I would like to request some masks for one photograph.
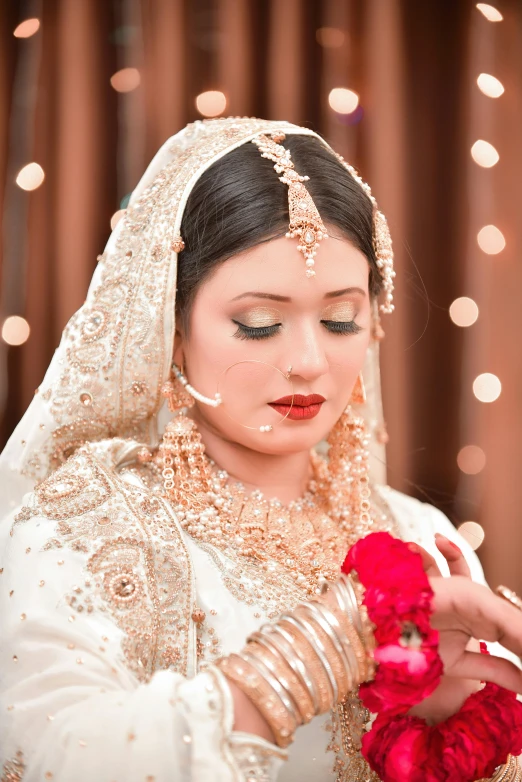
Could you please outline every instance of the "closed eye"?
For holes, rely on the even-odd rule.
[[[321,323],[332,333],[344,335],[351,334],[356,334],[362,331],[362,327],[357,324],[353,320],[349,321],[340,321],[322,320]]]
[[[233,336],[239,339],[248,340],[259,340],[268,338],[278,333],[282,325],[280,322],[269,326],[255,327],[251,327],[241,323],[233,319],[233,323],[237,326],[237,330]]]

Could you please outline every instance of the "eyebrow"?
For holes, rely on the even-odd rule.
[[[291,302],[291,298],[275,294],[257,291],[253,291],[249,292],[246,292],[235,297],[230,301],[236,301],[248,297],[266,299],[281,302]],[[324,297],[326,299],[336,298],[353,293],[357,293],[366,296],[365,292],[363,289],[354,286],[326,293]]]

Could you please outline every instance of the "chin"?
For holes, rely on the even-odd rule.
[[[247,437],[238,438],[238,442],[251,450],[272,455],[285,455],[298,453],[311,450],[322,440],[326,439],[335,423],[335,420],[327,426],[316,421],[290,422],[285,421],[271,431],[263,434],[256,432]]]

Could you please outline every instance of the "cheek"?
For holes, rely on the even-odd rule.
[[[220,323],[211,313],[194,309],[193,314],[190,335],[185,348],[185,363],[190,381],[198,390],[207,395],[213,396],[216,391],[219,378],[224,369],[234,361],[234,344],[235,340],[230,337],[232,330],[229,324]]]
[[[329,365],[332,379],[343,384],[345,390],[350,381],[352,386],[358,374],[362,370],[370,340],[369,333],[369,329],[359,334],[345,339],[344,345],[335,346],[331,349],[329,357]]]

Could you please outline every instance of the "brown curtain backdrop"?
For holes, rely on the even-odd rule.
[[[517,404],[522,385],[522,358],[518,349],[522,230],[519,215],[522,152],[518,137],[522,119],[522,6],[515,0],[496,2],[506,19],[500,24],[488,23],[468,0],[133,0],[42,0],[34,3],[4,3],[0,12],[0,205],[4,227],[1,251],[2,315],[21,314],[30,322],[31,336],[25,345],[11,349],[0,343],[0,409],[2,442],[9,436],[41,380],[66,321],[83,300],[92,271],[109,233],[109,222],[161,143],[185,124],[198,118],[195,95],[207,90],[222,90],[227,98],[226,114],[286,119],[315,128],[360,169],[388,217],[394,241],[397,273],[396,313],[384,320],[383,382],[388,430],[389,481],[393,486],[437,505],[455,522],[475,519],[487,530],[480,553],[492,584],[502,580],[522,592],[522,528],[517,515],[522,503],[522,482],[515,479],[521,459],[522,414]],[[358,123],[335,114],[328,105],[328,92],[335,87],[347,87],[359,93],[362,109]],[[449,304],[463,294],[475,298],[481,313],[476,326],[459,330],[448,317]],[[473,378],[485,371],[497,373],[504,387],[500,400],[489,405],[477,402],[471,391]],[[484,256],[476,244],[476,231],[485,223],[496,223],[506,235],[507,249],[498,256]],[[462,476],[455,457],[466,444],[480,445],[486,453],[487,467],[477,476]],[[499,148],[500,163],[486,172],[471,162],[469,148],[476,138],[487,138]],[[47,179],[38,190],[26,194],[13,183],[17,170],[32,159],[43,166]],[[475,79],[482,70],[498,76],[507,89],[497,102],[478,94]],[[109,78],[125,66],[139,69],[140,85],[132,93],[116,93]],[[43,26],[33,38],[18,40],[11,34],[21,19],[38,14]],[[336,30],[332,40],[317,31],[325,28]]]

